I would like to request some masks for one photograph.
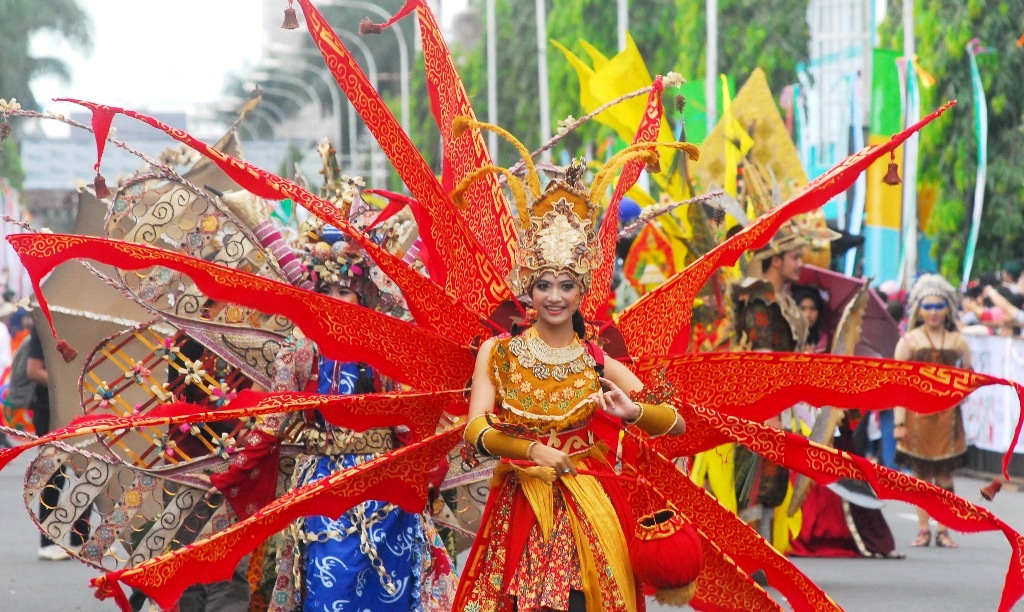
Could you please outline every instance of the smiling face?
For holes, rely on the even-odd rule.
[[[581,288],[569,273],[563,272],[556,275],[550,271],[544,273],[536,282],[530,292],[531,297],[538,315],[538,321],[553,327],[571,323],[572,316],[579,308],[582,296]]]
[[[919,312],[921,319],[926,327],[935,330],[942,329],[945,325],[948,314],[948,305],[943,298],[936,296],[930,296],[922,299],[919,308]]]

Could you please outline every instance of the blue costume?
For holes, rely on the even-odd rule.
[[[447,552],[427,513],[412,514],[384,502],[369,500],[349,510],[336,520],[323,516],[303,516],[285,530],[276,555],[276,574],[268,610],[317,612],[450,610],[456,582]],[[287,488],[298,488],[336,472],[362,464],[396,447],[395,431],[386,427],[357,432],[328,424],[316,411],[269,415],[258,424],[259,440],[302,444]],[[290,338],[277,356],[274,390],[315,390],[322,394],[339,395],[372,392],[376,387],[374,371],[362,363],[334,361],[317,356],[314,344],[303,338]],[[315,362],[317,375],[310,377]],[[305,421],[297,428],[296,419]],[[257,464],[248,463],[250,471]]]

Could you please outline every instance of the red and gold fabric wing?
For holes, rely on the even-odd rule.
[[[31,277],[41,308],[49,320],[49,310],[39,285],[42,278],[57,265],[75,258],[90,259],[125,269],[165,266],[187,274],[209,298],[226,302],[233,302],[265,312],[289,316],[320,348],[324,355],[338,360],[354,353],[384,374],[419,389],[434,390],[461,388],[472,375],[474,357],[470,350],[444,337],[395,318],[292,286],[162,249],[92,237],[55,234],[20,234],[8,238]],[[351,320],[362,320],[366,326],[351,325]]]
[[[948,102],[916,124],[897,134],[885,143],[870,146],[849,157],[807,185],[802,191],[787,202],[762,216],[731,238],[718,245],[625,310],[618,321],[618,326],[626,341],[630,354],[636,357],[667,354],[675,338],[689,328],[694,299],[711,275],[722,266],[734,264],[744,252],[764,245],[771,239],[784,222],[796,215],[817,209],[833,197],[850,187],[859,175],[875,160],[894,149],[904,141],[951,107],[956,102]]]

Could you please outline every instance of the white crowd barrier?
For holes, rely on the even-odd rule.
[[[1005,386],[981,388],[972,394],[961,404],[968,444],[980,450],[1003,454],[1009,448],[1019,413],[1019,401],[1013,389]],[[971,349],[972,368],[977,372],[1019,382],[1024,381],[1024,338],[1003,336],[964,334]],[[1024,439],[1014,449],[1014,454],[1024,454]]]

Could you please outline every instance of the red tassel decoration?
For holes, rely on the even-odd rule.
[[[988,501],[992,501],[997,493],[1001,490],[1003,485],[1002,481],[997,478],[995,478],[989,485],[981,489],[981,494],[984,499]]]
[[[292,5],[292,0],[289,0],[289,6],[284,12],[284,20],[281,26],[282,29],[289,30],[299,29],[299,21],[298,23],[296,12]]]
[[[131,612],[132,607],[120,586],[116,581],[112,581],[105,575],[91,579],[91,584],[96,590],[94,595],[97,599],[102,600],[113,597],[118,606],[122,612]]]
[[[655,511],[639,519],[636,527],[634,540],[630,546],[629,553],[635,576],[645,584],[657,590],[656,599],[666,605],[681,606],[689,602],[696,590],[696,580],[703,567],[703,554],[701,542],[695,528],[690,523],[684,523],[678,512],[672,506]]]
[[[56,344],[56,350],[59,352],[66,363],[72,362],[78,356],[78,351],[71,346],[66,340],[61,339]]]
[[[363,18],[359,24],[359,31],[360,35],[375,34],[380,34],[383,30],[383,25],[375,23],[368,18]]]
[[[895,160],[895,151],[890,151],[890,161],[886,175],[882,179],[885,184],[894,186],[902,184],[902,180],[898,172],[898,165]]]
[[[98,172],[94,180],[94,186],[95,194],[98,199],[108,199],[112,195],[106,184],[105,178],[100,174]]]

